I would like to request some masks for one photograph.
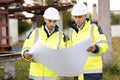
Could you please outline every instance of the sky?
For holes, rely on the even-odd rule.
[[[120,0],[110,0],[110,10],[120,10]],[[97,4],[98,7],[98,0],[83,0],[83,1],[88,3],[88,11],[91,12],[92,12],[92,8],[94,3]]]
[[[111,7],[110,5],[111,9],[116,10],[120,10],[120,0],[110,0],[110,3]]]
[[[110,10],[120,10],[120,6],[119,3],[120,5],[120,0],[110,0]],[[88,11],[91,12],[92,12],[93,5],[94,3],[97,4],[98,7],[98,0],[80,0],[81,1],[87,2],[88,4]],[[33,1],[31,0],[26,0],[27,3],[31,3]],[[79,0],[78,0],[78,1],[79,1]]]

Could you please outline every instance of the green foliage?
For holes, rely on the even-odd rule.
[[[112,40],[112,48],[113,54],[112,55],[113,59],[113,63],[110,65],[105,65],[103,69],[103,71],[104,75],[103,73],[104,79],[102,80],[120,80],[120,75],[119,77],[120,73],[120,57],[119,59],[120,55],[119,53],[120,51],[119,47],[120,45],[120,37],[113,37]]]
[[[112,13],[111,14],[111,24],[114,25],[120,24],[120,15],[116,15]]]
[[[108,65],[104,66],[103,71],[104,72],[103,77],[104,75],[103,80],[120,80],[120,75],[119,77],[120,73],[120,65],[116,64],[111,64],[113,65]]]
[[[63,28],[65,29],[69,27],[70,27],[71,23],[72,23],[71,16],[71,12],[69,11],[63,11]]]
[[[4,76],[3,72],[4,74],[4,71],[1,67],[0,70],[0,79]]]
[[[89,12],[88,17],[91,21],[92,19],[92,14],[90,13]]]
[[[18,61],[15,61],[16,69],[16,75],[15,80],[28,80],[29,72],[29,70],[30,62],[26,61],[22,59]]]
[[[110,75],[120,75],[120,66],[117,64],[113,64],[111,65],[105,65],[103,70],[105,71],[103,72],[110,73],[112,74]]]
[[[53,0],[46,0],[46,2],[48,5],[53,4]]]
[[[22,20],[18,20],[18,26],[19,30],[18,28],[19,35],[24,32],[30,29],[31,28],[31,24],[27,23],[27,22]]]
[[[37,27],[41,27],[43,25],[44,21],[43,17],[42,17],[38,20]]]

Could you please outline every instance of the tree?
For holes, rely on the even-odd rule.
[[[30,29],[31,28],[31,24],[27,23],[27,22],[20,19],[19,21],[18,19],[18,31],[19,35],[24,32]]]
[[[120,15],[115,14],[117,15],[113,14],[115,13],[111,13],[111,23],[112,25],[116,25],[120,24]]]

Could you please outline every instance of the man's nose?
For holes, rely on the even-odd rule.
[[[53,22],[52,22],[50,23],[52,27],[55,23]]]

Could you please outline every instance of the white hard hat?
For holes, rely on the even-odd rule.
[[[87,6],[83,3],[79,3],[81,2],[77,3],[73,6],[73,8],[71,14],[74,16],[79,16],[87,14],[88,10],[87,11]]]
[[[52,7],[48,7],[50,8],[46,9],[43,15],[44,18],[54,20],[59,20],[60,18],[59,13],[57,9]]]

